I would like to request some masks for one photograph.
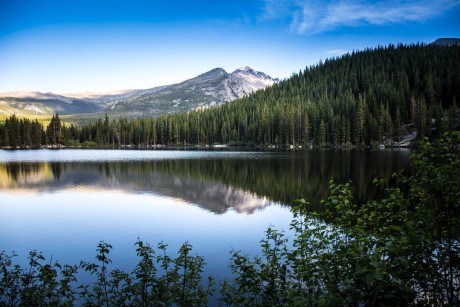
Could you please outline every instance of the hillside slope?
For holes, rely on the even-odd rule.
[[[0,115],[7,116],[15,114],[19,116],[34,116],[51,115],[56,113],[63,114],[68,114],[91,113],[99,111],[103,106],[95,101],[58,95],[53,93],[27,92],[12,92],[8,93],[0,93]]]
[[[460,39],[458,38],[439,38],[432,42],[431,44],[447,46],[458,45],[460,45]]]

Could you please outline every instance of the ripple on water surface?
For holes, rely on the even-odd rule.
[[[178,150],[133,150],[111,149],[107,150],[97,149],[63,149],[59,150],[47,149],[38,149],[34,150],[0,150],[0,162],[93,162],[116,161],[134,161],[157,160],[194,159],[232,158],[268,158],[272,153],[264,152],[247,152],[225,151],[200,151]]]

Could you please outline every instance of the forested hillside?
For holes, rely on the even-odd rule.
[[[272,145],[282,146],[291,145],[339,146],[385,144],[392,145],[410,132],[417,131],[420,135],[435,134],[454,129],[459,125],[456,100],[460,95],[460,46],[422,45],[418,44],[381,47],[347,54],[339,58],[328,59],[306,69],[279,83],[238,100],[214,108],[152,118],[146,118],[110,120],[106,118],[80,127],[59,125],[56,133],[56,127],[46,129],[54,136],[42,133],[41,144],[50,144],[50,139],[65,145],[73,145],[86,142],[100,146],[135,145],[216,144],[244,144],[265,146]],[[28,132],[16,132],[10,121],[0,125],[1,146],[27,146]],[[11,143],[16,134],[22,140]]]

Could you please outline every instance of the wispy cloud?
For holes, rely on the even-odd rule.
[[[345,54],[349,52],[349,51],[342,49],[333,49],[335,50],[330,50],[326,51],[326,54],[332,56],[340,56]]]
[[[437,1],[427,0],[398,0],[376,1],[352,0],[334,0],[330,1],[308,0],[265,0],[264,12],[262,16],[265,20],[276,19],[286,20],[289,24],[291,30],[300,33],[309,33],[311,34],[333,30],[343,26],[359,26],[367,24],[376,25],[395,24],[407,22],[421,22],[441,15],[445,12],[460,4],[460,0],[441,0]]]

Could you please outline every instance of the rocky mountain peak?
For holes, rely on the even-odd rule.
[[[254,74],[256,73],[255,70],[248,66],[243,66],[239,68],[234,71],[233,73],[242,72],[246,72]]]

